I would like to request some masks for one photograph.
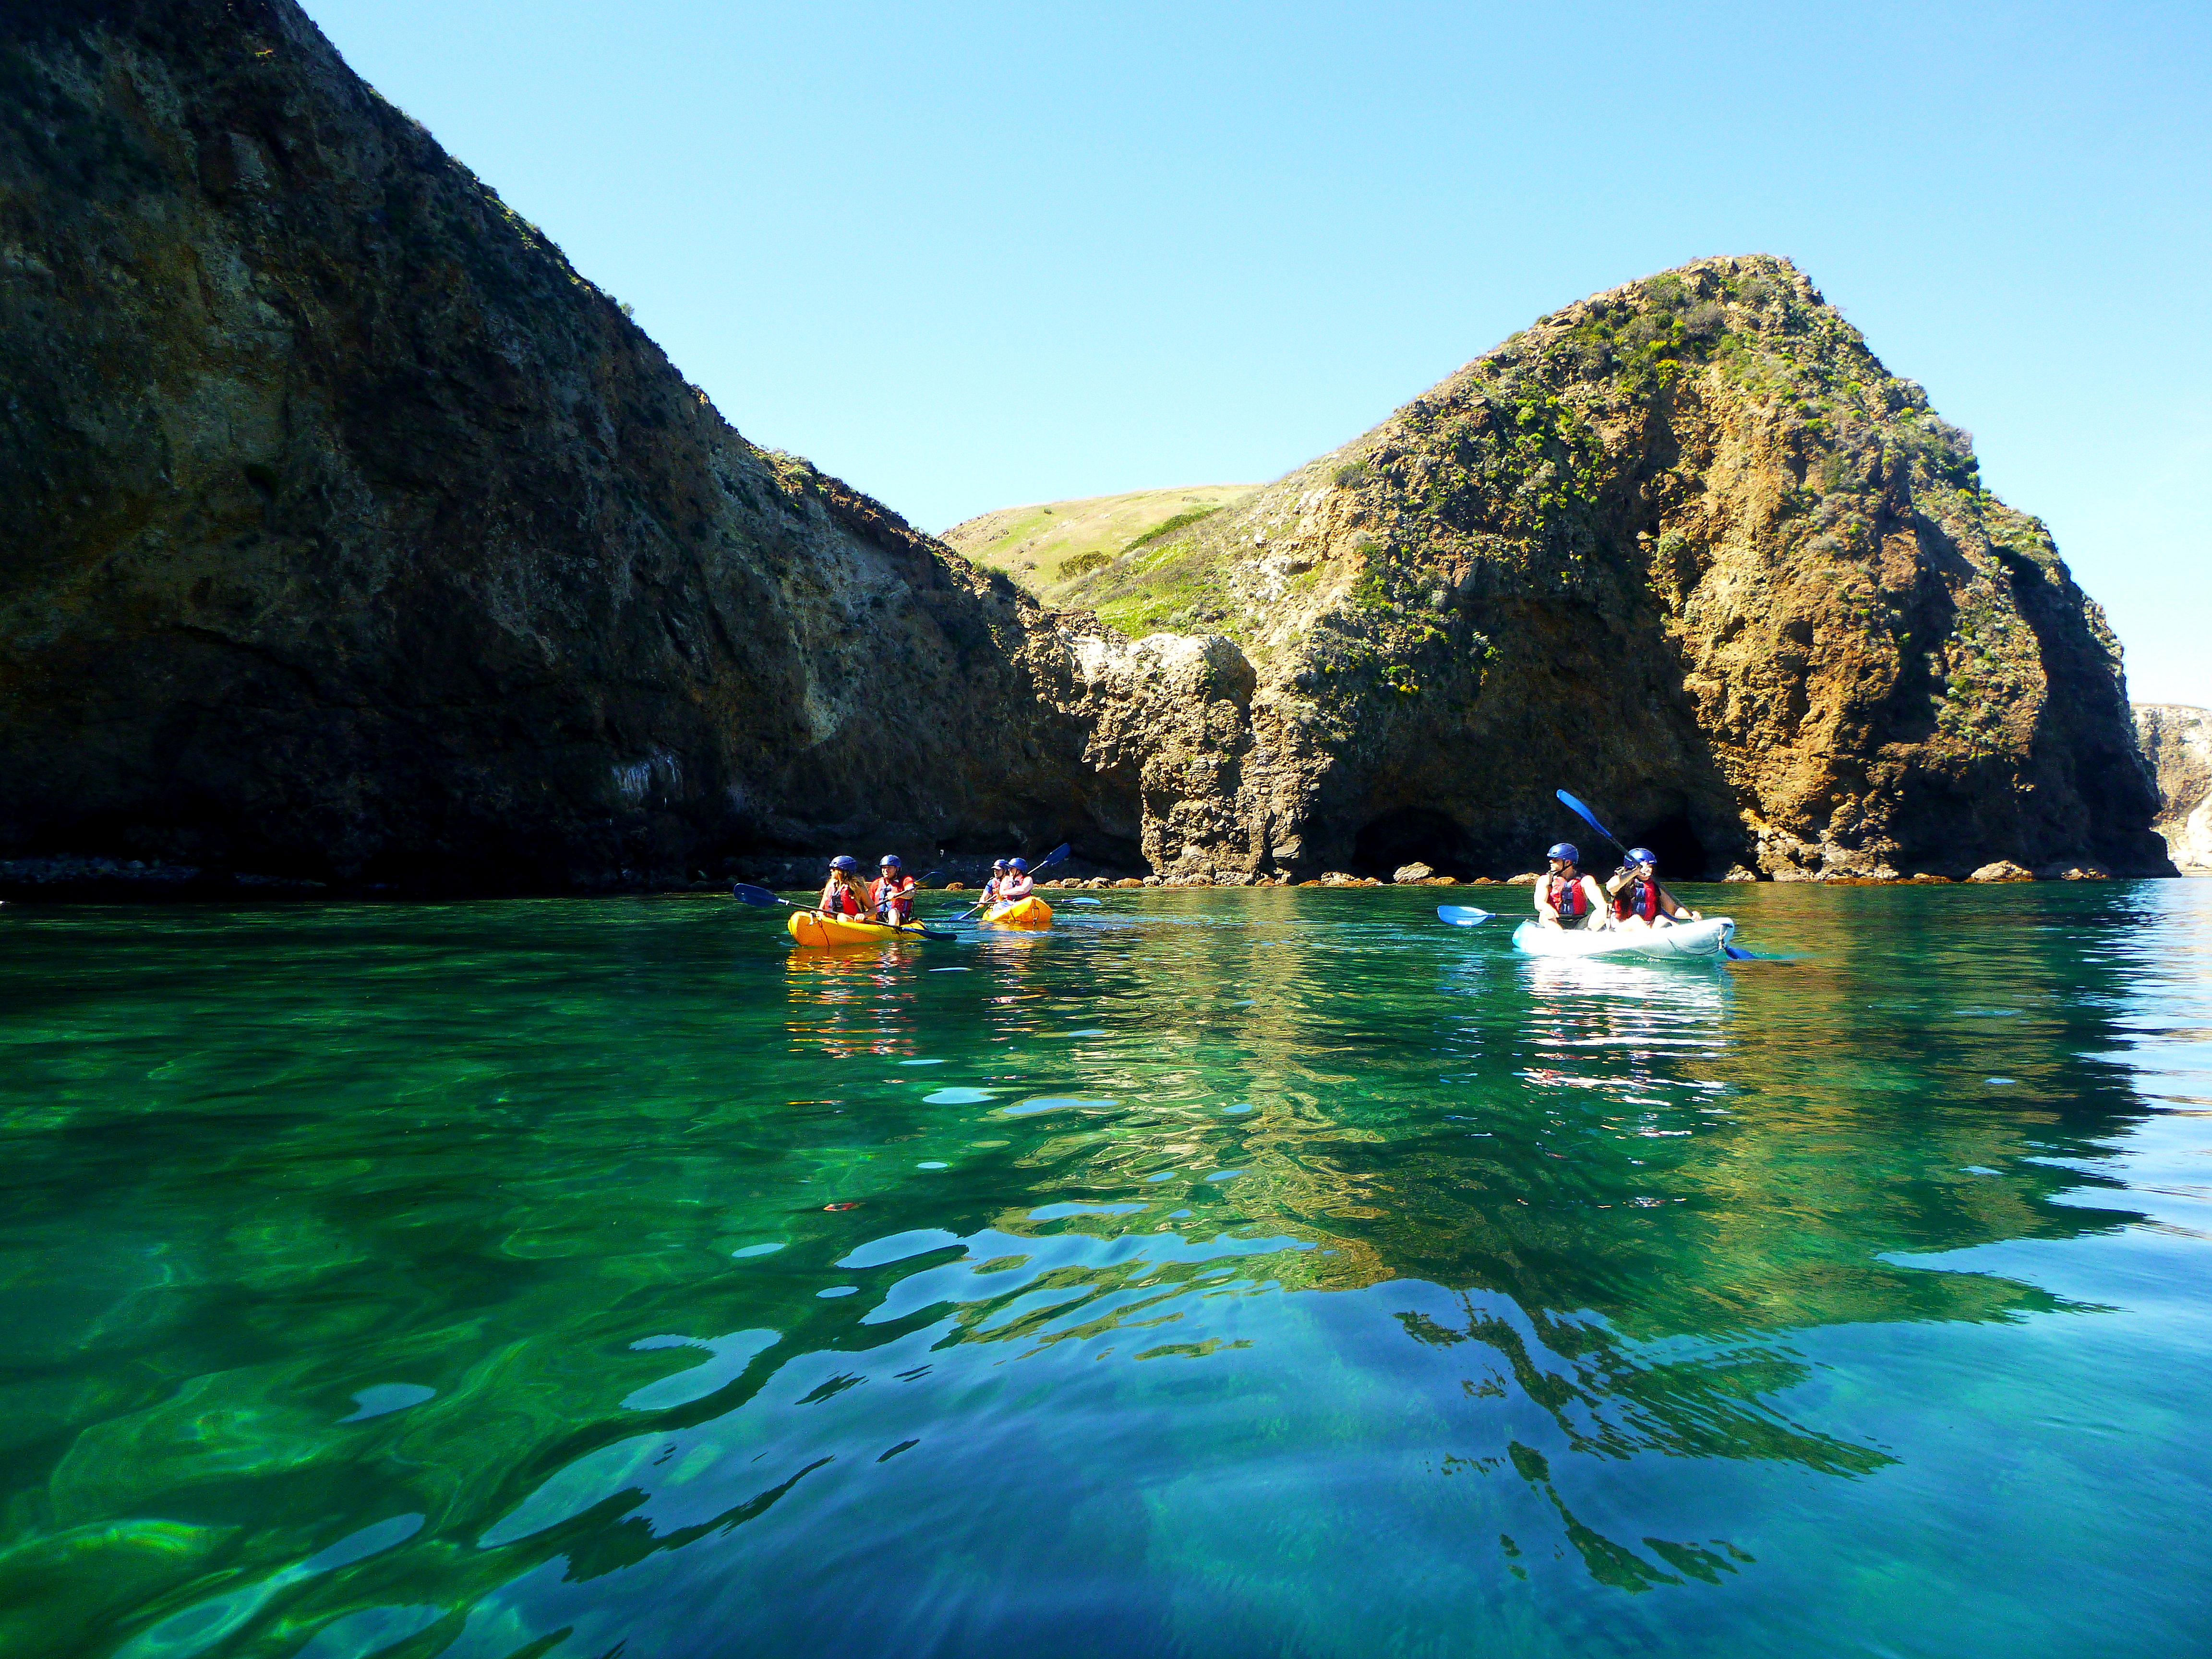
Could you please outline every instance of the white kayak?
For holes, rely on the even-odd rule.
[[[1595,931],[1543,928],[1534,919],[1519,924],[1511,938],[1514,946],[1523,952],[1536,956],[1584,957],[1601,957],[1710,960],[1720,956],[1735,932],[1732,919],[1718,917],[1663,927]]]

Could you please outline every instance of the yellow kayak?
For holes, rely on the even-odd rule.
[[[994,905],[978,919],[978,924],[1029,929],[1043,929],[1051,927],[1054,914],[1050,907],[1041,898],[1032,896],[1013,902]]]
[[[922,924],[917,921],[901,925],[892,925],[842,916],[828,916],[805,910],[793,910],[787,920],[787,929],[794,942],[805,946],[823,946],[873,944],[923,933]]]

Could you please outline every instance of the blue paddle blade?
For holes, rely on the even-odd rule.
[[[1618,842],[1587,805],[1565,790],[1555,790],[1556,798],[1589,825],[1597,834],[1607,841]]]
[[[1474,927],[1489,919],[1492,913],[1472,907],[1442,905],[1436,908],[1439,919],[1450,925],[1461,927]]]
[[[733,884],[732,896],[748,904],[757,906],[775,906],[785,903],[774,894],[761,887],[740,882]]]
[[[1094,906],[1101,904],[1102,901],[1093,897],[1074,897],[1065,902],[1072,904],[1079,905],[1090,905]]]

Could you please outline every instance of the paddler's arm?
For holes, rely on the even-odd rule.
[[[1613,908],[1609,896],[1600,885],[1595,877],[1585,874],[1581,879],[1585,890],[1585,896],[1591,902],[1591,925],[1600,931],[1610,927],[1613,920]]]

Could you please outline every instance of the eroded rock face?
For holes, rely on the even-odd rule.
[[[1787,879],[2062,863],[2162,869],[2111,636],[2041,530],[1980,489],[1971,452],[1784,261],[1713,259],[1570,307],[1490,353],[1346,448],[1083,580],[1087,595],[1164,630],[1133,641],[1081,614],[1052,615],[805,463],[750,444],[559,252],[347,70],[290,0],[56,0],[0,17],[0,863],[127,880],[145,870],[489,890],[666,882],[726,854],[1033,849],[1070,839],[1093,865],[1237,883],[1274,874],[1508,873],[1574,825],[1551,795],[1571,787],[1684,876],[1746,865]]]
[[[2181,705],[2136,704],[2132,710],[2142,752],[2155,771],[2160,805],[2152,827],[2164,839],[2174,864],[2193,872],[2212,872],[2212,710]]]
[[[2150,781],[2130,732],[2118,644],[2037,523],[1983,489],[1967,435],[1942,421],[1785,260],[1711,258],[1569,307],[1504,343],[1358,439],[1194,528],[1180,544],[1131,553],[1084,580],[1078,599],[1227,635],[1254,665],[1240,720],[1206,730],[1204,764],[1148,772],[1146,850],[1157,864],[1314,871],[1349,864],[1381,872],[1414,858],[1455,872],[1510,870],[1575,824],[1552,797],[1563,786],[1598,805],[1618,832],[1656,848],[1671,872],[1717,875],[1739,864],[1784,880],[1966,872],[1998,858],[2033,867],[2069,859],[2128,872],[2164,872]]]
[[[0,124],[0,854],[82,854],[347,881],[380,878],[473,888],[599,886],[680,877],[713,854],[752,847],[1032,845],[1075,831],[1135,856],[1137,799],[1079,763],[1083,736],[1031,678],[1066,654],[1034,605],[805,462],[757,448],[729,428],[616,306],[414,124],[355,77],[290,0],[9,7]]]

